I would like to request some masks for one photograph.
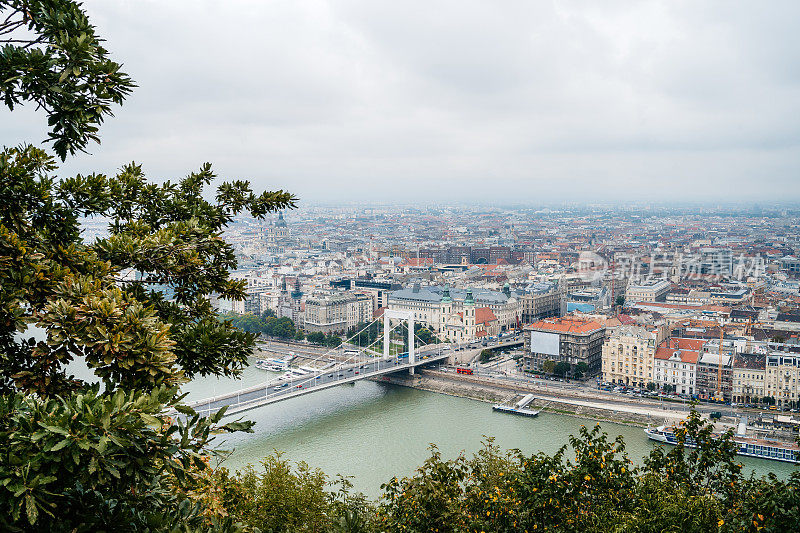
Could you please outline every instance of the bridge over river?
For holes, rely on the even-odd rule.
[[[197,401],[189,405],[199,413],[205,415],[215,412],[227,405],[226,416],[235,414],[285,400],[343,384],[376,377],[386,374],[402,371],[413,371],[415,367],[446,361],[452,352],[450,348],[438,348],[418,350],[413,359],[406,355],[402,357],[392,356],[373,357],[369,359],[343,364],[309,373],[302,376],[278,378],[273,379],[263,384]]]
[[[305,366],[258,385],[194,402],[188,405],[203,416],[215,412],[227,406],[226,416],[235,414],[339,385],[406,370],[412,374],[417,367],[442,362],[452,358],[452,362],[470,362],[476,358],[482,349],[498,349],[514,347],[523,344],[519,338],[500,339],[485,346],[481,343],[473,342],[465,346],[447,344],[425,345],[414,332],[414,314],[406,311],[385,309],[382,317],[373,321],[383,320],[383,353],[376,352],[367,347],[356,346],[349,343],[373,324],[368,324],[360,331],[346,340],[341,349],[344,360],[328,357],[333,353],[337,355],[339,347],[319,355],[313,361],[319,366]],[[406,322],[408,337],[405,346],[409,347],[407,353],[390,355],[392,320]]]

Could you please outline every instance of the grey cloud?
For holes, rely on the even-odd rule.
[[[85,5],[114,53],[141,86],[101,131],[103,145],[63,165],[66,173],[100,170],[110,172],[132,159],[142,163],[154,178],[179,177],[210,160],[221,176],[250,178],[259,188],[288,188],[307,200],[501,201],[510,196],[533,201],[569,198],[574,200],[611,199],[689,200],[798,198],[800,162],[800,45],[793,23],[800,18],[800,4],[790,0],[768,3],[718,1],[426,2],[412,1],[148,2],[93,0]],[[45,119],[27,111],[0,114],[0,142],[37,141],[44,137]]]

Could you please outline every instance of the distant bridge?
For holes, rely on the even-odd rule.
[[[421,351],[414,362],[409,362],[407,356],[400,359],[394,356],[373,358],[367,361],[337,366],[296,378],[281,380],[274,379],[266,383],[237,391],[212,397],[188,404],[199,413],[206,415],[217,411],[224,406],[229,406],[225,416],[231,415],[340,385],[401,371],[409,371],[417,367],[447,360],[451,352],[449,348],[429,352]]]
[[[227,406],[226,416],[235,414],[339,385],[401,371],[407,371],[412,374],[417,367],[446,360],[453,351],[449,346],[424,346],[417,350],[416,345],[418,338],[414,333],[414,318],[412,313],[386,309],[384,313],[383,356],[366,348],[357,347],[347,348],[347,342],[357,337],[374,323],[377,319],[347,340],[340,348],[335,348],[315,358],[317,363],[328,361],[330,355],[345,354],[351,355],[333,366],[325,365],[312,371],[306,366],[302,375],[288,373],[280,378],[276,378],[255,386],[189,403],[188,405],[201,414],[207,415]],[[407,322],[409,352],[398,355],[390,355],[392,320]]]

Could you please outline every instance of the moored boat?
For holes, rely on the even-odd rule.
[[[740,434],[734,434],[733,440],[737,446],[737,455],[794,463],[800,462],[800,447],[795,443],[788,441],[777,441],[750,437]],[[678,439],[674,432],[674,427],[660,426],[653,428],[648,428],[644,430],[649,439],[666,444],[678,444]],[[695,448],[695,443],[688,439],[684,445]],[[712,434],[714,438],[721,438],[720,434]]]

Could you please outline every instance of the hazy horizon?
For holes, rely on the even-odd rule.
[[[794,25],[800,18],[800,2],[701,2],[452,2],[173,2],[90,0],[83,4],[113,56],[140,86],[99,130],[103,145],[89,145],[90,154],[67,159],[59,174],[112,172],[134,159],[152,180],[179,179],[208,160],[225,179],[249,179],[257,190],[287,188],[308,204],[356,203],[534,205],[607,202],[708,205],[800,202],[800,37]],[[28,107],[0,111],[0,144],[40,143],[47,129],[45,114]]]

